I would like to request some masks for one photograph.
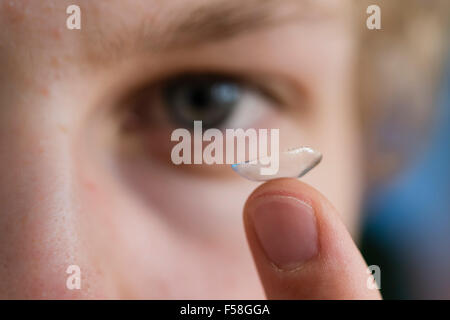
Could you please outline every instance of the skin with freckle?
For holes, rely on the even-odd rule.
[[[66,30],[66,8],[72,1],[43,0],[39,1],[0,0],[0,186],[0,298],[167,298],[256,299],[265,297],[248,248],[242,226],[242,209],[247,197],[259,185],[237,176],[229,167],[210,168],[206,171],[177,167],[170,163],[170,126],[128,136],[120,131],[121,114],[116,107],[135,87],[178,69],[214,69],[260,75],[259,80],[279,77],[290,83],[286,98],[288,106],[283,111],[273,108],[257,126],[280,128],[281,146],[311,145],[324,155],[323,162],[303,179],[318,189],[335,204],[350,232],[357,234],[359,200],[361,191],[359,136],[355,118],[352,81],[355,58],[355,40],[348,1],[326,1],[325,9],[312,5],[306,18],[243,31],[234,30],[231,35],[218,35],[202,42],[185,34],[176,37],[169,33],[180,28],[170,26],[173,20],[182,19],[190,9],[211,6],[208,0],[139,0],[77,1],[82,11],[82,30]],[[82,290],[67,290],[66,285],[68,265],[79,265],[82,273]],[[274,1],[272,14],[286,15],[293,1]],[[245,6],[239,1],[214,0],[224,8]],[[150,33],[148,43],[132,39],[146,29]],[[171,39],[178,39],[175,45],[166,44]]]

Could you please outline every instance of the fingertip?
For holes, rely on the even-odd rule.
[[[311,186],[297,179],[291,178],[282,178],[271,180],[262,184],[256,188],[248,198],[244,207],[247,208],[255,201],[259,198],[267,196],[275,196],[275,195],[295,198],[313,207],[315,210],[320,209],[323,203],[328,201],[320,192]]]
[[[294,179],[276,179],[263,184],[256,189],[249,197],[244,210],[244,222],[249,242],[257,258],[266,260],[281,270],[290,270],[298,267],[318,254],[319,250],[319,241],[317,221],[314,207],[315,199],[314,191],[307,185]]]
[[[248,240],[256,265],[268,297],[273,298],[307,299],[314,298],[379,298],[379,293],[370,291],[365,287],[367,276],[366,272],[367,266],[365,262],[334,207],[321,193],[312,187],[296,179],[283,178],[270,181],[261,185],[249,196],[244,209],[244,222]]]

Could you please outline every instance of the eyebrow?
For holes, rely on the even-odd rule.
[[[196,8],[189,12],[179,15],[178,18],[168,31],[172,36],[170,44],[174,45],[188,43],[201,43],[222,40],[244,32],[272,25],[276,23],[280,23],[284,20],[291,19],[299,14],[298,10],[301,6],[301,4],[305,5],[308,1],[302,0],[248,0],[244,1],[226,1],[212,2],[208,5]],[[277,12],[284,6],[289,6],[292,11],[283,13]]]
[[[112,35],[100,31],[96,42],[98,54],[102,56],[105,52],[112,56],[119,56],[125,50],[149,50],[157,52],[181,48],[185,46],[198,45],[221,41],[247,32],[295,21],[300,21],[326,15],[326,10],[314,0],[218,0],[206,2],[200,5],[184,8],[175,8],[168,13],[161,13],[157,19],[144,19],[133,28],[116,32]]]

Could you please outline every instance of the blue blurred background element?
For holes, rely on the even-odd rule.
[[[374,187],[370,192],[367,200],[366,217],[361,248],[368,264],[381,266],[381,288],[383,297],[393,299],[450,299],[450,103],[450,67],[447,67],[438,98],[430,140],[425,149],[420,149],[416,157],[412,158],[392,180]]]

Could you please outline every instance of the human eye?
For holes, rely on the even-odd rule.
[[[203,129],[214,128],[222,129],[229,128],[245,128],[258,126],[271,113],[279,107],[280,103],[270,91],[251,77],[215,72],[187,72],[173,75],[148,85],[144,85],[133,93],[126,104],[129,112],[135,117],[134,121],[140,129],[149,132],[153,129],[165,127],[170,130],[179,127],[191,129],[195,121],[202,121]]]

